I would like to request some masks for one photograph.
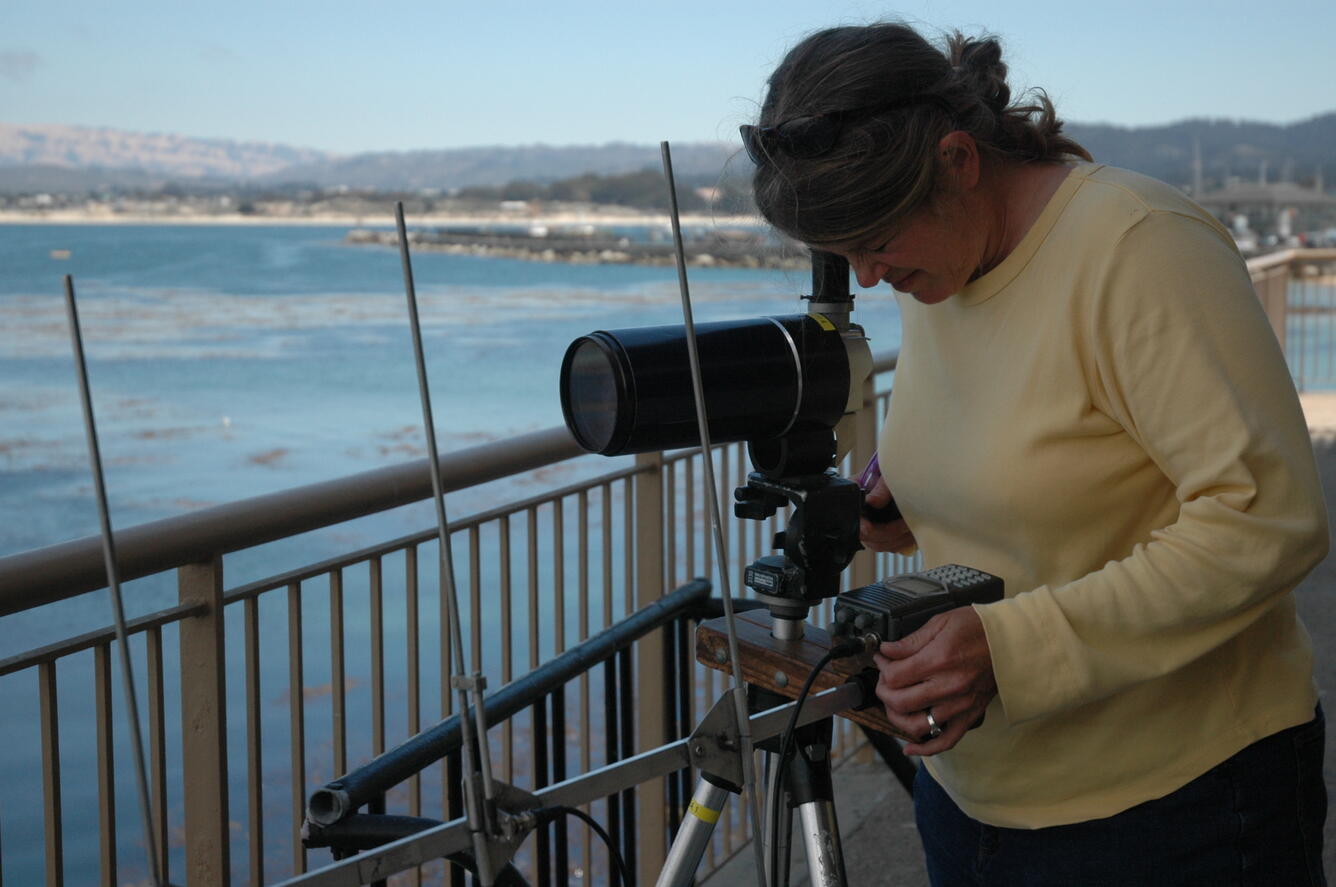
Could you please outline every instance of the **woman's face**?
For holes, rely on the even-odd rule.
[[[870,288],[884,282],[926,304],[940,303],[963,288],[975,275],[981,263],[983,244],[976,226],[969,223],[969,218],[958,201],[947,200],[918,209],[900,224],[859,244],[844,245],[832,250],[848,260],[861,287]]]
[[[960,290],[984,268],[987,256],[997,254],[999,243],[996,238],[990,239],[1001,203],[990,197],[981,184],[981,160],[976,143],[968,133],[956,130],[942,137],[937,147],[942,153],[937,194],[889,230],[872,235],[865,240],[825,248],[848,259],[861,286],[868,288],[884,282],[926,304],[938,304]]]

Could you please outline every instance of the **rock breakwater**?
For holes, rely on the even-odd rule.
[[[676,262],[672,242],[638,240],[597,230],[590,233],[522,233],[470,232],[442,229],[431,231],[408,231],[408,240],[414,249],[467,255],[577,264],[617,264],[672,265]],[[800,270],[811,266],[807,254],[793,247],[781,245],[755,232],[721,232],[684,241],[684,249],[688,264],[701,267],[779,268]],[[346,243],[398,247],[396,231],[355,229],[346,234]]]

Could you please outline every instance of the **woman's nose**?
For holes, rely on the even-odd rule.
[[[881,282],[889,267],[887,263],[874,260],[870,257],[861,257],[851,261],[858,283],[862,288],[872,288]]]

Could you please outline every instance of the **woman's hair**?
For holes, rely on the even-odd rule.
[[[830,150],[808,159],[789,155],[782,145],[772,148],[754,173],[753,188],[758,209],[773,226],[800,241],[816,245],[850,241],[881,232],[935,196],[939,158],[938,141],[948,132],[960,130],[971,134],[986,160],[1021,163],[1092,157],[1081,145],[1062,134],[1062,124],[1043,90],[1013,104],[998,40],[990,37],[970,39],[957,32],[948,37],[945,51],[939,50],[908,26],[895,22],[867,26],[832,28],[814,33],[791,50],[770,78],[758,125],[770,128],[796,118],[861,109],[863,113],[844,115],[839,137]]]

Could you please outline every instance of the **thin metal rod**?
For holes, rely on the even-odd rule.
[[[739,650],[725,543],[708,426],[701,370],[687,278],[685,257],[669,143],[664,140],[661,144],[662,161],[668,186],[672,228],[684,321],[704,470],[708,482],[710,517],[718,558],[722,597],[733,680],[732,692],[739,728],[740,752],[753,836],[753,847],[758,884],[765,887],[764,851],[760,845],[764,820],[761,799],[757,786],[752,738],[748,716],[745,684]]]
[[[454,577],[453,558],[444,499],[417,303],[402,202],[396,202],[396,221],[425,432],[428,444],[428,463],[431,476],[439,536],[441,593],[447,599],[448,631],[454,660],[451,684],[465,673],[462,639]],[[494,797],[488,756],[479,748],[478,736],[485,735],[485,724],[480,723],[476,735],[470,722],[473,716],[485,718],[481,692],[475,689],[476,713],[470,711],[468,690],[462,683],[455,688],[461,721],[465,805],[480,881],[486,887],[494,882],[485,833],[488,829],[483,802],[477,795],[476,777],[481,772],[484,797],[489,801]]]
[[[155,835],[152,827],[145,757],[120,584],[95,421],[87,375],[87,368],[77,310],[72,276],[66,275],[64,279],[65,298],[76,368],[102,538],[104,558],[122,669],[123,692],[129,716],[145,847],[154,885],[162,885]]]

